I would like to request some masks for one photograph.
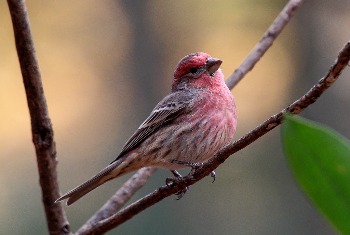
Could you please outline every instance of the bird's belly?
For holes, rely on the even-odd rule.
[[[186,163],[200,163],[206,161],[211,157],[221,148],[230,142],[233,136],[235,129],[233,123],[228,122],[219,112],[214,115],[208,115],[196,122],[194,121],[181,124],[177,123],[172,124],[158,131],[156,136],[147,140],[143,144],[145,147],[144,156],[144,160],[148,162],[148,165],[174,170],[180,168],[186,167],[184,164],[174,163],[174,160]]]

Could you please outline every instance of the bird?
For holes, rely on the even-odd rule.
[[[110,180],[145,167],[151,166],[170,170],[177,179],[182,177],[176,170],[187,167],[197,167],[212,157],[218,150],[231,142],[235,133],[237,124],[237,111],[234,97],[226,85],[224,79],[224,75],[220,67],[223,61],[203,52],[189,54],[180,60],[175,70],[173,77],[171,92],[158,103],[150,114],[127,141],[115,160],[90,179],[71,190],[57,199],[55,203],[68,199],[66,204],[70,205],[89,192]]]

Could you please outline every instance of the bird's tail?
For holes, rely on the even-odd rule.
[[[115,170],[118,167],[122,161],[122,159],[117,159],[119,160],[115,161],[102,170],[96,175],[87,181],[83,183],[75,188],[71,190],[59,198],[55,201],[56,203],[65,199],[69,199],[67,201],[67,205],[70,205],[79,199],[83,196],[101,185],[109,180],[121,175],[111,171]]]

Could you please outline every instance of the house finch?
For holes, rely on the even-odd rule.
[[[178,64],[174,74],[172,90],[163,100],[159,102],[146,120],[140,126],[127,142],[115,160],[93,177],[84,183],[78,186],[56,200],[57,202],[68,198],[67,205],[71,204],[95,188],[112,179],[147,166],[170,169],[177,178],[182,176],[175,170],[188,166],[193,168],[200,165],[211,157],[221,148],[231,141],[236,129],[237,119],[236,108],[233,96],[224,81],[224,76],[220,68],[222,61],[202,52],[186,55]]]

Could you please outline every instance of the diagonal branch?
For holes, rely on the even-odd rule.
[[[326,91],[339,77],[341,73],[349,63],[350,59],[350,40],[344,47],[339,54],[337,60],[326,75],[303,96],[284,109],[280,112],[272,116],[264,122],[234,143],[228,145],[219,151],[213,158],[208,161],[201,167],[196,170],[193,174],[176,181],[175,183],[169,186],[163,186],[155,191],[108,218],[99,222],[92,228],[78,233],[79,234],[97,234],[104,233],[116,227],[122,223],[128,220],[137,214],[165,198],[193,184],[208,175],[227,159],[231,155],[247,146],[276,127],[281,124],[283,114],[287,112],[298,114],[318,99],[324,91]]]
[[[125,204],[140,188],[144,186],[144,185],[152,174],[156,171],[156,167],[146,167],[141,169],[136,173],[128,180],[124,184],[99,210],[76,232],[79,233],[87,230],[91,230],[98,221],[105,219],[109,217],[117,211],[121,209]]]
[[[226,81],[227,86],[231,89],[237,85],[239,81],[243,79],[243,78],[248,72],[252,70],[255,65],[265,53],[272,45],[274,41],[279,35],[284,28],[289,22],[296,11],[301,5],[303,2],[303,0],[290,0],[285,6],[270,26],[263,36],[243,62]]]
[[[53,131],[51,121],[49,117],[41,79],[41,76],[32,38],[31,33],[28,15],[24,0],[8,0],[8,4],[13,24],[16,46],[26,93],[28,106],[30,113],[32,133],[32,137],[36,152],[40,181],[42,192],[42,198],[45,209],[47,223],[50,234],[70,234],[70,229],[62,204],[54,204],[55,200],[59,195],[59,191],[56,168],[57,163],[56,158],[56,149],[53,135]]]
[[[297,9],[300,7],[304,0],[290,0],[279,14],[265,33],[261,40],[259,42],[254,48],[245,60],[234,72],[226,81],[227,86],[232,90],[244,76],[250,71],[272,44],[274,40],[278,37],[283,28],[287,25]],[[120,209],[129,199],[134,193],[144,185],[140,185],[146,183],[149,177],[149,173],[140,169],[131,179],[138,176],[139,186],[131,188],[129,184],[124,184],[107,203],[116,205],[117,204]],[[84,224],[78,231],[78,233],[82,232],[92,225],[92,222],[97,222],[99,217],[98,213],[99,214],[103,213],[105,218],[114,214],[117,210],[115,207],[114,210],[102,211],[107,208],[104,206],[98,210],[95,215]],[[131,196],[128,195],[127,194],[127,198],[124,198],[124,194],[118,193],[123,191],[128,191]],[[115,200],[118,198],[118,202]],[[122,201],[124,204],[120,204]],[[117,194],[119,197],[116,197]]]

